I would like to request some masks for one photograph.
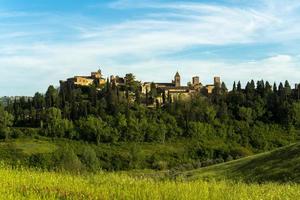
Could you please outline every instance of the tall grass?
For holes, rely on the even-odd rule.
[[[204,199],[210,200],[235,199],[248,200],[276,199],[280,200],[285,199],[300,199],[300,186],[295,184],[287,184],[283,185],[272,183],[260,185],[256,184],[237,183],[224,181],[194,181],[190,182],[166,180],[156,180],[149,178],[144,178],[131,177],[124,173],[100,173],[96,175],[76,175],[52,172],[44,172],[36,170],[20,169],[12,169],[3,165],[0,170],[0,195],[1,199],[11,200],[20,199],[99,199],[103,200],[110,199],[146,199],[150,200],[161,199],[193,199],[197,200]]]

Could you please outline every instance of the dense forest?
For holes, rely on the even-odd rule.
[[[140,84],[132,77],[132,81],[128,81],[122,88],[112,84],[108,81],[103,89],[98,91],[96,87],[61,88],[49,87],[45,94],[36,93],[32,99],[28,100],[24,98],[11,102],[5,106],[0,107],[0,138],[6,140],[30,135],[51,138],[64,138],[77,141],[83,141],[96,146],[102,144],[122,144],[131,143],[142,144],[157,143],[162,144],[182,141],[186,142],[187,153],[183,159],[187,162],[196,160],[206,165],[225,161],[276,148],[294,142],[298,139],[300,127],[300,87],[292,88],[288,82],[273,85],[262,80],[255,83],[252,79],[243,89],[240,82],[234,82],[232,89],[228,90],[224,83],[219,87],[214,88],[213,93],[209,95],[204,93],[195,94],[188,100],[182,100],[178,99],[172,102],[168,97],[164,95],[164,103],[160,105],[150,106],[158,93],[154,88],[145,95],[140,93]],[[154,167],[142,165],[141,167]],[[174,163],[171,167],[177,166]],[[118,169],[126,168],[122,166]],[[108,168],[114,169],[114,166]]]

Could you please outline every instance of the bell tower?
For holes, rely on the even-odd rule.
[[[175,87],[180,87],[181,83],[180,85],[181,80],[179,79],[181,79],[179,74],[178,71],[177,71],[174,78]]]

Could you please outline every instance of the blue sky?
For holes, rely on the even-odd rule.
[[[192,76],[198,75],[204,84],[212,83],[213,76],[221,76],[222,80],[231,88],[233,81],[240,80],[244,83],[251,79],[262,79],[279,82],[287,79],[292,84],[300,82],[300,0],[257,0],[249,1],[243,0],[195,1],[148,0],[150,1],[118,0],[114,1],[100,0],[0,0],[0,75],[0,96],[7,95],[33,95],[36,91],[44,92],[50,84],[58,86],[60,80],[75,75],[85,75],[100,68],[105,75],[123,75],[128,72],[134,73],[139,80],[148,81],[170,81],[177,70],[180,72],[184,83],[190,81]]]

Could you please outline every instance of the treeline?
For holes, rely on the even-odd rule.
[[[272,85],[268,82],[259,81],[255,84],[253,80],[247,83],[246,87],[242,88],[240,82],[233,84],[232,90],[228,91],[224,82],[220,87],[216,87],[210,95],[203,93],[195,94],[188,100],[176,100],[172,102],[166,95],[154,88],[146,94],[141,94],[140,89],[141,85],[135,80],[133,75],[129,75],[125,86],[118,86],[108,83],[100,92],[95,86],[75,88],[69,87],[56,89],[51,85],[45,94],[36,93],[32,100],[21,99],[10,103],[5,109],[0,109],[0,130],[2,138],[17,137],[22,134],[19,129],[9,130],[9,126],[37,128],[40,135],[57,138],[66,138],[74,140],[82,140],[97,144],[104,143],[133,142],[148,142],[163,143],[183,139],[189,139],[193,145],[190,149],[190,157],[196,159],[219,159],[226,160],[260,151],[269,150],[296,141],[300,127],[300,87],[292,89],[288,82]],[[165,95],[164,103],[155,107],[149,107],[158,95]],[[211,141],[215,141],[213,146],[209,145]],[[238,153],[233,149],[241,149]]]

